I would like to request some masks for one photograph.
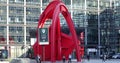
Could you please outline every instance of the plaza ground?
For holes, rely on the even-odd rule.
[[[104,61],[101,59],[94,59],[86,60],[88,59],[84,59],[80,62],[75,61],[77,60],[72,60],[72,62],[70,63],[120,63],[120,59],[109,59]],[[21,59],[23,60],[18,60],[14,62],[8,62],[6,61],[7,62],[1,61],[0,63],[37,63],[36,60],[30,59]],[[43,61],[40,63],[53,63],[48,61],[47,61]],[[57,62],[53,62],[55,63],[65,63],[62,61],[55,61]],[[67,63],[68,63],[68,61],[64,62]]]

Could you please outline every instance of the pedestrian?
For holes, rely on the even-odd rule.
[[[87,56],[88,62],[90,59],[90,55],[88,53]]]
[[[104,62],[106,59],[106,54],[103,54],[103,58],[102,58]]]
[[[68,63],[71,63],[71,58],[72,58],[70,53]]]
[[[65,56],[63,56],[63,63],[65,63]]]
[[[37,63],[41,63],[41,59],[39,55],[37,55],[36,59]]]
[[[104,61],[105,61],[107,57],[105,53],[104,57]]]

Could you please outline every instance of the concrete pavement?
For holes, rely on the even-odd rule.
[[[78,62],[73,60],[71,63],[120,63],[120,59],[112,59],[104,61],[100,59],[90,59],[89,61],[85,59],[84,59],[80,62]],[[64,63],[61,61],[57,61],[54,63]],[[42,62],[43,63],[53,63],[51,62],[46,62],[48,61],[44,62],[46,61]],[[68,61],[64,62],[67,63],[68,63]]]
[[[120,59],[112,59],[104,61],[101,59],[94,59],[86,60],[88,59],[84,59],[80,62],[75,61],[77,60],[72,60],[72,62],[70,63],[120,63]],[[17,62],[16,60],[12,62],[15,63],[37,63],[36,60],[32,59],[22,59],[21,61],[21,58],[19,62],[17,58]],[[40,63],[53,63],[49,61],[48,61],[43,61]],[[55,63],[63,63],[63,61],[55,61],[57,62],[53,62]],[[11,62],[0,62],[1,63],[13,63]],[[64,62],[67,63],[68,63],[68,61]]]
[[[0,63],[10,63],[7,61],[0,61]]]
[[[113,59],[102,61],[104,60],[98,59],[90,59],[92,60],[87,61],[89,60],[83,60],[82,63],[120,63],[120,59]]]

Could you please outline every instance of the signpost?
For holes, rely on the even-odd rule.
[[[48,28],[39,28],[39,44],[42,45],[48,45],[49,44],[49,40],[48,33],[49,35],[48,31]]]
[[[39,40],[39,44],[42,45],[43,57],[43,61],[45,61],[45,46],[43,45],[49,45],[49,33],[47,32],[49,32],[48,28],[39,28],[38,33],[39,31],[39,38],[38,36]]]

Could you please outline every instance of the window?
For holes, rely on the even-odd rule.
[[[22,27],[17,27],[17,31],[22,31]]]
[[[14,22],[12,21],[15,21],[15,19],[16,18],[12,17],[11,16],[10,21]]]
[[[69,0],[63,0],[63,2],[67,5],[71,5],[71,1]],[[75,0],[73,0],[73,1],[74,1]]]

